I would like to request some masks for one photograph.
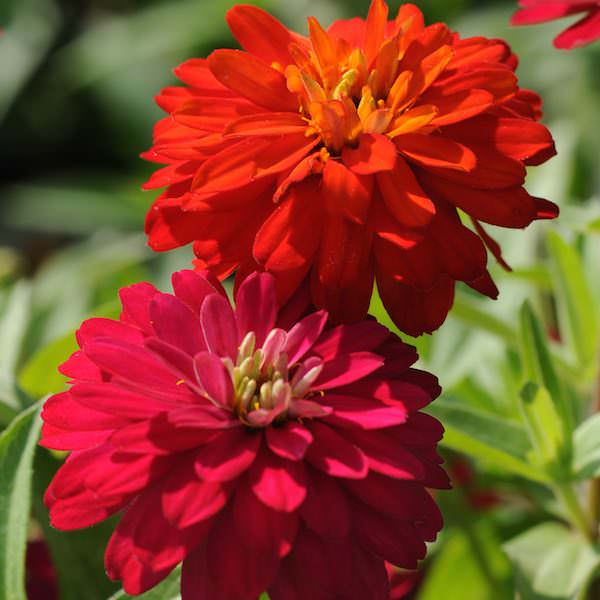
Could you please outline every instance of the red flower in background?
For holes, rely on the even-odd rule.
[[[155,585],[183,560],[182,593],[184,599],[254,600],[267,588],[272,600],[343,598],[388,600],[389,586],[384,560],[413,570],[442,525],[441,515],[426,488],[446,488],[449,483],[435,449],[443,429],[435,419],[418,411],[440,393],[435,376],[410,368],[417,358],[415,351],[373,320],[326,328],[327,312],[313,312],[295,324],[295,303],[278,313],[274,278],[268,274],[252,274],[238,287],[235,312],[218,282],[189,270],[173,275],[174,295],[161,293],[147,283],[121,290],[122,320],[92,319],[85,322],[76,335],[81,348],[60,368],[71,380],[70,389],[47,400],[43,412],[43,446],[72,452],[48,488],[45,498],[54,527],[67,530],[90,526],[120,511],[125,511],[106,551],[106,570],[112,579],[122,579],[126,592],[137,595]]]
[[[600,1],[596,0],[519,0],[520,9],[513,16],[510,22],[514,25],[525,25],[536,24],[553,20],[576,14],[585,14],[585,16],[556,37],[554,41],[555,48],[564,49],[571,49],[586,45],[600,38]]]
[[[555,205],[530,196],[523,187],[526,166],[540,164],[556,153],[548,130],[539,123],[541,100],[535,93],[520,89],[514,72],[518,61],[505,42],[481,37],[462,39],[440,23],[425,28],[421,12],[412,4],[402,6],[395,20],[388,22],[388,9],[382,0],[373,1],[367,20],[336,21],[326,32],[314,18],[309,19],[310,38],[293,33],[266,12],[251,6],[236,6],[226,16],[232,31],[245,50],[215,50],[208,59],[192,59],[175,70],[187,87],[166,88],[156,100],[169,115],[155,127],[154,146],[143,157],[168,166],[157,171],[145,185],[146,190],[168,186],[147,214],[146,229],[152,249],[164,251],[193,242],[197,266],[224,278],[238,268],[238,282],[256,268],[275,275],[279,300],[284,303],[307,278],[315,306],[327,309],[335,322],[353,322],[366,315],[375,279],[387,312],[400,329],[414,336],[438,328],[452,304],[457,279],[494,299],[498,292],[486,269],[486,246],[500,259],[500,248],[482,229],[479,221],[519,229],[537,219],[557,216]],[[475,231],[462,224],[457,208],[471,217]]]
[[[44,540],[37,540],[28,542],[26,556],[26,591],[28,600],[58,600],[59,597],[57,576],[51,558],[47,544]]]

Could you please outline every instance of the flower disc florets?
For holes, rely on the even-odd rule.
[[[420,412],[440,391],[434,376],[411,368],[418,355],[373,319],[334,327],[323,310],[310,313],[302,296],[278,310],[273,276],[264,273],[248,275],[237,291],[235,310],[217,279],[185,270],[173,275],[174,295],[162,293],[146,283],[121,290],[123,309],[120,320],[90,319],[76,333],[80,348],[60,369],[71,379],[68,390],[49,399],[43,407],[43,446],[72,452],[51,483],[45,497],[54,527],[71,530],[92,525],[117,513],[123,513],[106,551],[106,571],[112,579],[121,579],[128,594],[138,594],[154,586],[182,561],[182,600],[255,600],[267,589],[271,600],[306,599],[389,600],[389,587],[385,561],[413,570],[426,553],[426,542],[434,539],[443,522],[428,489],[449,486],[435,447],[443,432],[437,420]]]

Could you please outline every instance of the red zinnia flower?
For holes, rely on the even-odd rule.
[[[81,348],[61,368],[71,379],[70,389],[49,399],[44,408],[43,446],[73,451],[49,487],[45,498],[54,526],[68,530],[92,525],[123,509],[124,514],[107,548],[106,567],[110,578],[122,579],[127,593],[139,594],[161,580],[183,560],[182,591],[184,599],[254,600],[267,588],[272,600],[346,598],[387,600],[388,582],[384,560],[413,569],[442,525],[441,515],[426,488],[449,486],[435,447],[443,429],[435,419],[418,411],[440,393],[435,376],[410,368],[418,355],[374,320],[326,328],[327,312],[314,312],[293,325],[293,305],[278,314],[274,281],[270,274],[252,274],[238,289],[235,313],[218,282],[187,270],[173,275],[174,295],[161,293],[147,283],[122,289],[123,310],[120,322],[97,318],[86,321],[76,335]]]
[[[514,14],[511,21],[512,25],[527,25],[540,23],[553,20],[572,15],[585,13],[585,16],[555,38],[554,45],[560,49],[571,49],[586,45],[600,38],[600,0],[519,0],[520,9]]]
[[[156,126],[153,148],[144,155],[149,160],[169,165],[153,174],[145,189],[168,187],[150,209],[145,226],[152,249],[164,251],[193,242],[198,265],[224,278],[237,268],[240,280],[257,268],[275,275],[279,300],[285,302],[305,278],[309,279],[313,304],[328,311],[335,322],[352,322],[366,315],[375,279],[384,304],[398,328],[413,335],[432,331],[442,323],[452,303],[456,279],[493,298],[498,292],[486,269],[486,245],[500,259],[500,249],[480,226],[480,221],[520,229],[536,219],[556,217],[555,205],[530,196],[524,189],[525,166],[542,163],[555,153],[551,134],[539,122],[541,101],[535,93],[519,89],[514,71],[518,61],[504,42],[480,37],[463,39],[440,23],[425,28],[421,12],[410,3],[401,7],[396,20],[387,22],[388,9],[382,0],[374,0],[367,20],[336,21],[326,32],[314,18],[309,19],[309,39],[289,31],[269,14],[252,6],[237,6],[228,13],[228,23],[244,50],[217,50],[206,60],[194,58],[175,70],[188,87],[166,88],[157,101],[170,115]],[[470,215],[476,233],[462,224],[457,208]]]

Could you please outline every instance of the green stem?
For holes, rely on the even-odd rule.
[[[566,511],[568,517],[573,526],[579,530],[588,541],[593,542],[595,537],[594,532],[594,527],[591,522],[589,517],[583,509],[573,487],[567,484],[556,484],[554,490],[557,497],[562,503]]]

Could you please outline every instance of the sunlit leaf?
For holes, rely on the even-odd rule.
[[[0,598],[7,600],[26,600],[25,585],[25,557],[31,498],[32,465],[41,423],[39,416],[39,405],[34,405],[19,415],[0,436]]]
[[[576,430],[574,434],[574,455],[573,459],[575,476],[579,479],[587,479],[600,476],[600,414],[595,414],[581,424]]]

